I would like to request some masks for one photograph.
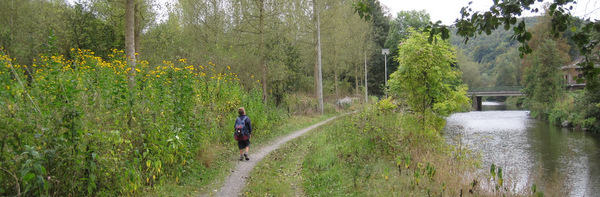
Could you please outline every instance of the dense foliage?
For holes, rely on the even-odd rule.
[[[160,64],[163,60],[175,62],[186,57],[189,63],[206,65],[209,61],[219,65],[227,65],[240,76],[241,84],[250,85],[256,81],[250,77],[260,78],[263,91],[269,102],[285,105],[286,96],[297,93],[315,93],[316,35],[316,16],[312,1],[293,0],[289,1],[230,0],[224,1],[202,0],[183,0],[163,2],[152,0],[135,0],[135,59],[148,61],[150,65]],[[57,53],[70,59],[70,48],[90,49],[103,59],[113,49],[125,50],[124,32],[125,28],[125,0],[38,1],[22,0],[12,0],[0,5],[0,44],[17,64],[30,65],[39,53]],[[364,64],[366,56],[369,65],[370,93],[382,94],[384,60],[380,50],[386,39],[389,22],[377,0],[372,0],[373,5],[380,6],[373,10],[373,21],[364,21],[352,13],[351,1],[315,0],[321,16],[321,31],[324,93],[326,100],[364,92]]]
[[[202,156],[204,151],[233,142],[229,128],[239,106],[244,106],[252,116],[253,127],[258,130],[257,135],[268,135],[270,126],[277,123],[282,116],[262,103],[260,87],[242,87],[236,74],[227,68],[210,63],[206,65],[189,65],[184,58],[175,63],[166,61],[151,68],[146,61],[139,62],[135,89],[129,89],[127,81],[127,67],[122,51],[114,50],[106,60],[96,56],[92,51],[72,49],[70,54],[75,59],[69,60],[57,55],[42,55],[29,66],[12,64],[13,59],[4,54],[0,62],[0,146],[1,150],[0,159],[0,195],[50,195],[54,196],[81,195],[105,195],[134,194],[144,187],[158,185],[167,180],[176,181],[195,166],[210,166],[211,160]]]

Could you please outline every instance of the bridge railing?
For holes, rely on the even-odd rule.
[[[523,89],[525,87],[521,86],[498,86],[496,87],[469,87],[468,92],[491,92],[508,91],[519,91]]]

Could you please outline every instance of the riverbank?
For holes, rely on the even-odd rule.
[[[585,91],[579,90],[580,91],[567,92],[551,106],[542,111],[532,111],[531,116],[535,118],[547,121],[551,124],[579,131],[588,131],[592,128],[595,128],[598,121],[594,117],[586,118],[586,111],[589,106],[585,102]],[[506,106],[524,107],[528,105],[526,97],[508,97],[505,102]]]
[[[310,132],[298,139],[288,143],[268,156],[259,163],[248,179],[248,184],[242,194],[248,196],[339,196],[347,195],[366,196],[425,196],[430,195],[459,196],[471,192],[481,195],[514,194],[509,192],[495,190],[493,185],[482,186],[481,183],[489,184],[489,174],[475,172],[479,166],[478,158],[463,146],[448,145],[440,134],[431,135],[410,129],[410,116],[406,114],[382,113],[370,109],[366,109],[354,115],[337,119],[326,125]]]

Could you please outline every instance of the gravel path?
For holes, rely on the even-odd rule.
[[[304,134],[309,131],[318,127],[338,117],[333,117],[326,120],[301,130],[293,132],[293,133],[284,137],[274,140],[274,143],[273,143],[254,151],[251,148],[249,153],[250,161],[240,161],[231,173],[227,178],[219,191],[217,191],[216,196],[222,196],[226,197],[237,196],[242,196],[241,192],[246,184],[246,179],[251,171],[256,165],[260,161],[268,154],[278,148],[283,144]]]

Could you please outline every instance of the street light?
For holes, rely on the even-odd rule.
[[[382,49],[382,54],[384,54],[385,58],[385,92],[387,98],[387,80],[388,82],[387,77],[387,54],[389,54],[389,49]]]

